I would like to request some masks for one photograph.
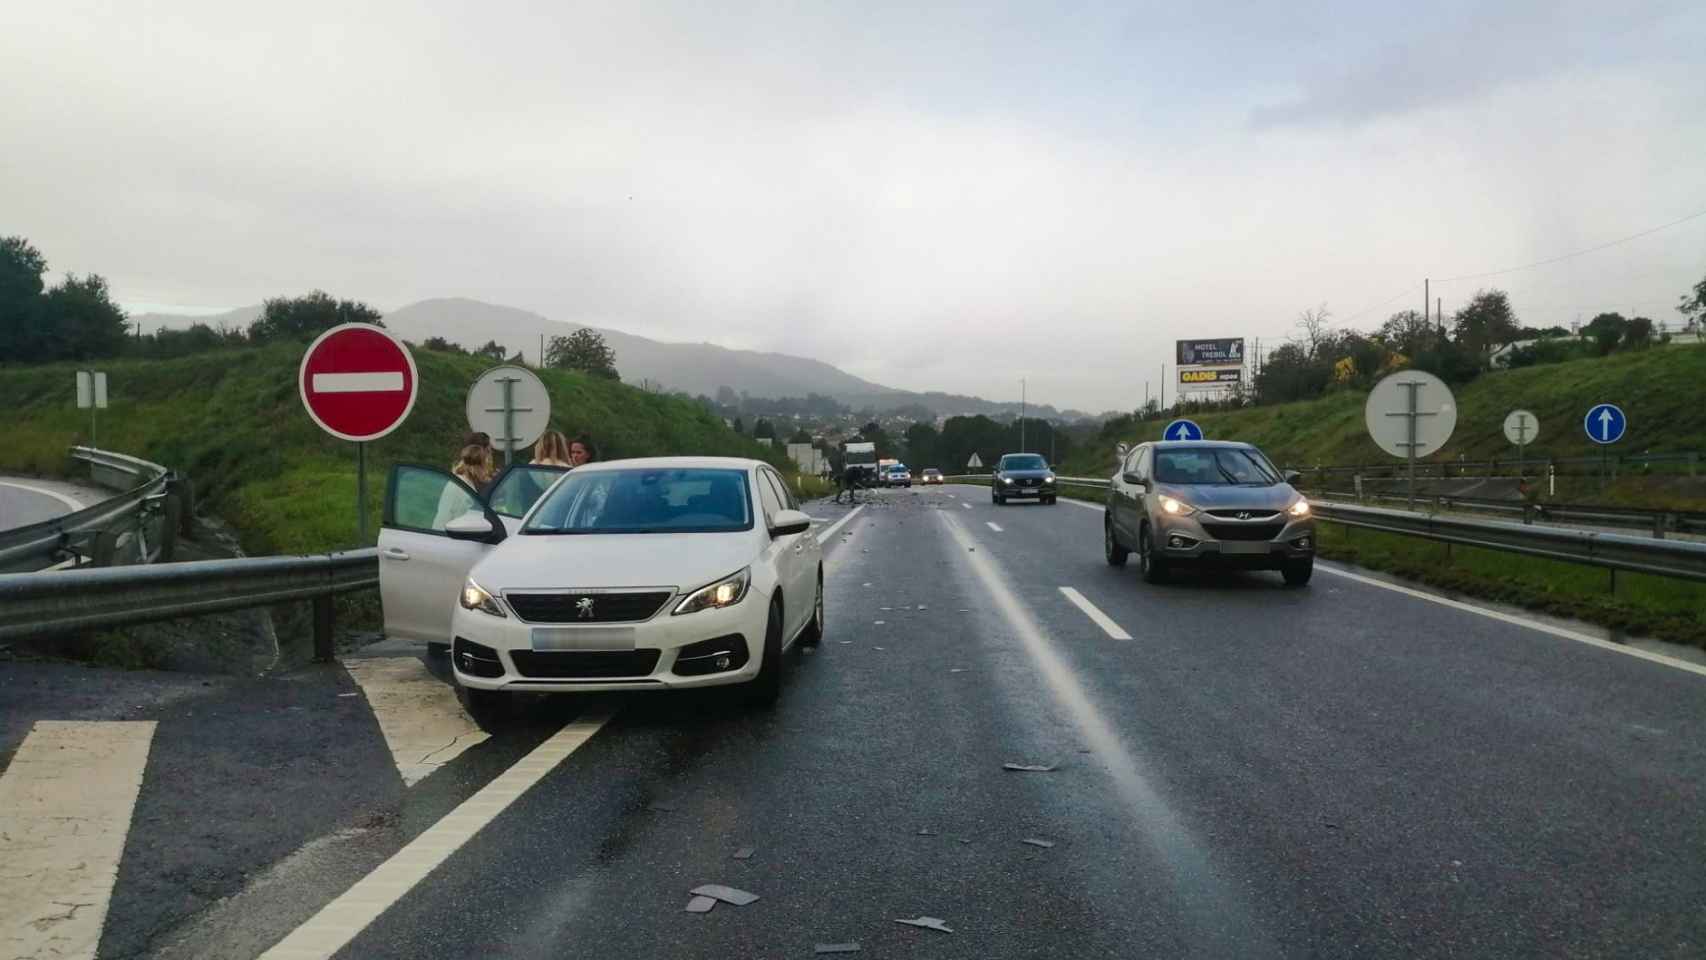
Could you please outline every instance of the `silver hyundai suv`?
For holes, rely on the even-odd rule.
[[[1144,580],[1160,583],[1175,566],[1218,564],[1235,568],[1280,570],[1288,586],[1306,585],[1312,574],[1316,537],[1309,503],[1290,484],[1296,473],[1283,474],[1255,447],[1247,443],[1204,441],[1164,441],[1141,444],[1124,453],[1120,469],[1111,480],[1104,522],[1105,559],[1111,566],[1123,566],[1129,554],[1136,551]]]

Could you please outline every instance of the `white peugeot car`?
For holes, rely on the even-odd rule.
[[[782,652],[794,642],[815,643],[823,634],[824,612],[821,546],[780,474],[760,461],[717,458],[656,458],[588,464],[565,474],[552,468],[514,468],[498,478],[485,499],[445,471],[429,466],[397,465],[389,477],[379,546],[381,591],[387,635],[450,646],[454,675],[471,707],[485,708],[506,691],[549,692],[681,688],[746,683],[755,701],[770,702],[777,696]]]

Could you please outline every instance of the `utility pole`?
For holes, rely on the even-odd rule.
[[[1164,410],[1166,406],[1165,399],[1165,395],[1166,375],[1165,370],[1166,365],[1163,361],[1160,368],[1160,378],[1159,382],[1160,392],[1160,397],[1159,402],[1160,408]]]
[[[545,335],[541,333],[540,338],[539,361],[539,365],[542,370],[546,365],[545,358]]]
[[[1428,324],[1428,312],[1431,299],[1429,286],[1430,282],[1430,278],[1424,278],[1424,324]]]
[[[1022,377],[1021,382],[1022,391],[1020,423],[1021,431],[1021,452],[1027,452],[1028,449],[1025,441],[1025,422],[1026,400],[1026,380]]]

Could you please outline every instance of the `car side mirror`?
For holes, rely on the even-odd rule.
[[[1294,484],[1301,478],[1302,474],[1296,470],[1285,470],[1283,476],[1284,481],[1288,484]]]
[[[793,510],[781,510],[774,515],[769,526],[769,532],[773,538],[789,535],[804,533],[811,528],[812,522],[811,517],[801,511]]]
[[[1142,476],[1135,472],[1128,471],[1122,474],[1123,481],[1129,484],[1141,485],[1145,482]]]
[[[471,510],[446,524],[445,533],[451,539],[492,544],[498,543],[507,538],[507,532],[499,519],[489,513]]]

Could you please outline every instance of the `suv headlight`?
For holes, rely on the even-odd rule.
[[[1052,484],[1056,482],[1056,478],[1052,473],[1044,477],[1043,483]]]
[[[1189,516],[1198,511],[1190,505],[1171,497],[1162,495],[1160,501],[1163,511],[1171,515],[1184,516]]]
[[[1306,499],[1300,499],[1288,509],[1288,513],[1294,517],[1304,517],[1309,515],[1311,511],[1310,505]]]
[[[679,615],[731,606],[740,603],[748,592],[751,580],[749,567],[730,576],[706,585],[692,592],[675,607],[672,615]]]
[[[475,610],[500,618],[508,618],[506,614],[496,598],[470,577],[466,582],[459,599],[461,605],[464,609]]]
[[[1011,478],[1003,476],[1000,481],[1004,484],[1010,484],[1014,481]]]

